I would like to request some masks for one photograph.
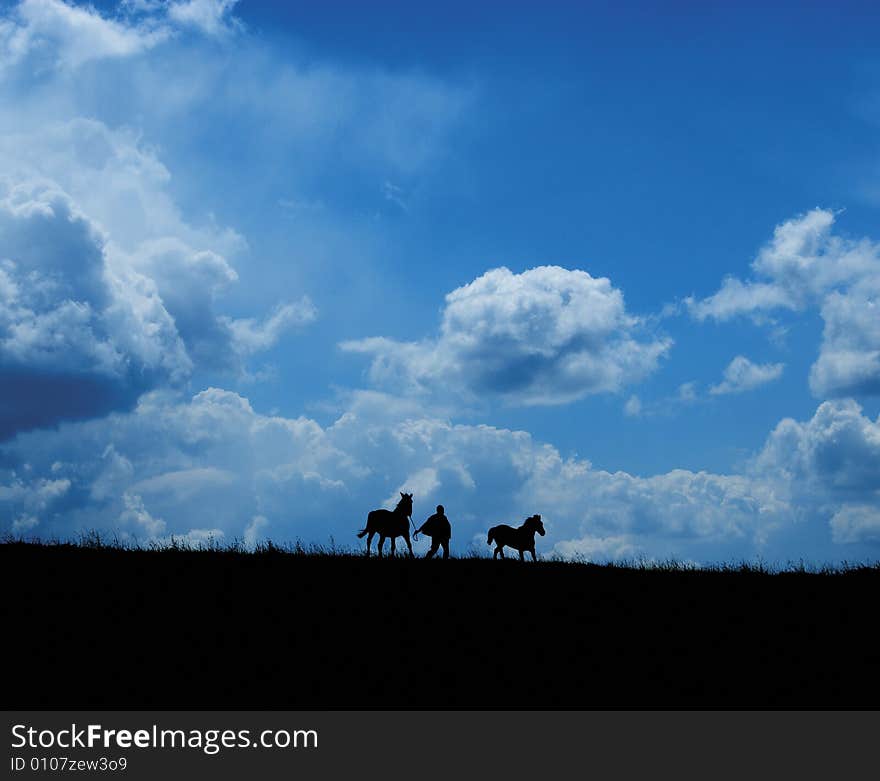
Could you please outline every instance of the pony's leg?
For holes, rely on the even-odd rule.
[[[396,552],[396,536],[392,536],[390,546],[391,556],[394,557]]]
[[[519,551],[519,556],[521,561],[525,560],[524,559],[524,551],[525,550],[521,549]]]
[[[367,537],[367,546],[366,553],[368,557],[370,554],[371,542],[374,535],[374,531],[369,531]]]
[[[385,541],[385,535],[380,533],[379,540],[377,547],[378,551],[378,557],[382,557],[383,553],[383,549]]]
[[[504,559],[505,558],[504,553],[503,546],[499,545],[496,549],[495,553],[502,559]]]
[[[414,555],[409,534],[405,534],[404,539],[408,549],[409,555],[413,559]]]
[[[537,561],[536,556],[535,550],[533,547],[530,551],[533,561]]]

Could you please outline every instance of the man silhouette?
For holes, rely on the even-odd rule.
[[[448,560],[449,554],[449,543],[451,536],[451,526],[445,514],[443,505],[438,505],[435,513],[426,520],[417,531],[431,537],[432,541],[429,551],[426,553],[425,558],[432,558],[442,544],[443,549],[443,558]]]

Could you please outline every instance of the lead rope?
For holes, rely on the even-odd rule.
[[[418,539],[418,532],[413,521],[412,520],[410,516],[409,519],[411,525],[413,529],[413,534],[412,539],[415,541],[419,540]]]

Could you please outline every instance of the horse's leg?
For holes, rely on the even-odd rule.
[[[392,535],[391,538],[390,548],[391,552],[391,556],[394,557],[396,552],[396,536]]]
[[[378,552],[378,556],[382,558],[383,552],[383,548],[385,541],[385,535],[380,533],[379,537],[379,541],[377,546]]]
[[[531,547],[530,551],[533,561],[536,561],[536,556],[535,549]]]
[[[404,539],[408,549],[410,557],[413,558],[414,556],[413,550],[408,532],[404,535]]]
[[[505,558],[504,554],[503,545],[499,545],[497,549],[496,548],[496,553],[500,556],[501,560]]]
[[[370,556],[371,541],[374,535],[374,531],[369,531],[367,537],[367,541],[366,556]]]
[[[519,549],[519,556],[521,561],[525,560],[524,559],[524,551],[523,549]]]

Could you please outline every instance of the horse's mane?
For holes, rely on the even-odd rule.
[[[398,502],[395,508],[395,510],[400,510],[406,501],[412,501],[408,498],[410,497],[401,497],[401,498]]]

